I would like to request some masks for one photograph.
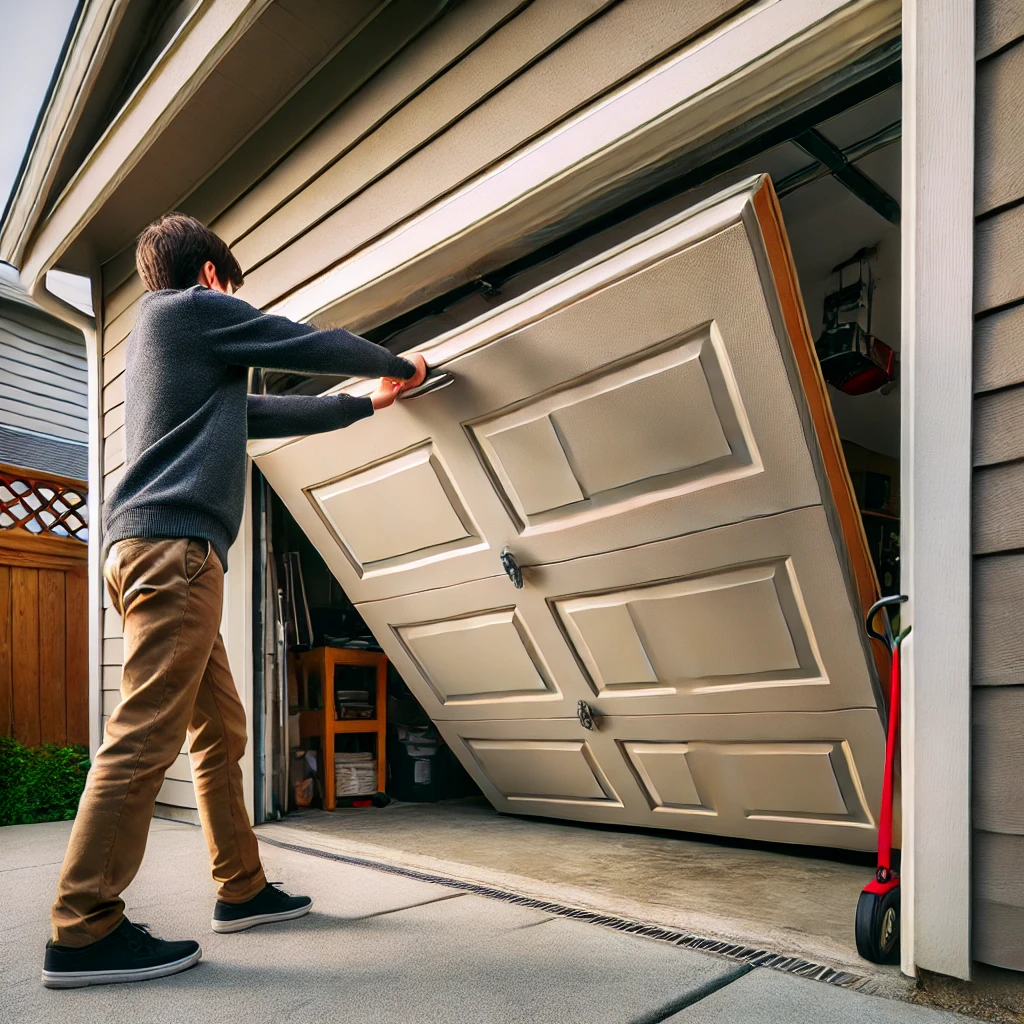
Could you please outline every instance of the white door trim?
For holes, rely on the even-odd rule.
[[[901,532],[902,588],[910,597],[902,620],[913,627],[904,647],[902,762],[903,777],[902,969],[913,976],[920,968],[962,978],[970,977],[970,811],[971,445],[975,27],[974,0],[903,0],[902,303],[902,513]]]
[[[224,577],[224,596],[222,612],[221,632],[234,682],[245,710],[246,733],[250,740],[249,748],[241,763],[245,804],[250,823],[254,822],[255,800],[254,780],[255,758],[260,755],[251,742],[255,734],[253,723],[253,708],[254,702],[252,589],[253,519],[251,496],[251,479],[252,463],[247,458],[244,512],[239,532],[228,553],[229,570]]]

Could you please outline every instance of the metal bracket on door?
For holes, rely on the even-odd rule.
[[[589,730],[595,730],[597,727],[595,714],[588,704],[583,700],[579,700],[577,707],[577,715],[583,728]]]
[[[455,379],[454,375],[448,371],[440,371],[432,372],[428,371],[428,375],[420,385],[400,393],[399,398],[403,400],[412,400],[442,389],[454,383]]]

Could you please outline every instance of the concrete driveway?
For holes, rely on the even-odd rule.
[[[269,878],[315,898],[314,913],[300,920],[232,935],[216,935],[208,928],[215,893],[199,828],[155,820],[143,869],[126,896],[129,916],[167,938],[198,937],[205,957],[192,972],[152,982],[65,991],[45,990],[39,981],[48,910],[71,823],[0,828],[0,874],[4,881],[5,910],[0,938],[0,1020],[27,1024],[88,1021],[205,1024],[284,1022],[375,1024],[603,1022],[627,1024],[759,1022],[901,1024],[955,1024],[968,1018],[870,996],[717,957],[419,880],[262,845]]]

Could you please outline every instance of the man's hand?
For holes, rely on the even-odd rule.
[[[399,385],[400,391],[405,391],[419,386],[425,380],[428,370],[425,358],[421,353],[414,353],[407,356],[402,356],[415,365],[416,371],[412,377],[408,379],[394,378],[387,378],[393,380]]]
[[[371,396],[371,400],[375,411],[389,407],[393,404],[402,388],[400,386],[405,381],[397,381],[391,378],[381,378]]]
[[[414,375],[408,379],[389,377],[381,378],[371,398],[375,410],[383,409],[393,404],[399,394],[422,384],[426,377],[428,369],[424,356],[418,353],[406,357],[416,368]]]

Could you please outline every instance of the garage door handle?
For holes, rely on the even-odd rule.
[[[419,385],[400,393],[399,397],[404,400],[411,400],[445,388],[454,383],[454,375],[447,371],[440,370],[433,372],[429,371],[425,380]]]

